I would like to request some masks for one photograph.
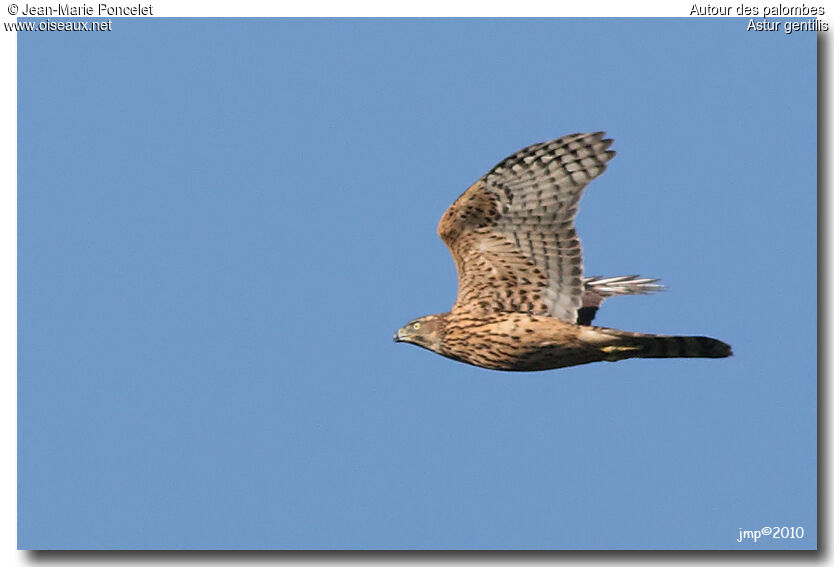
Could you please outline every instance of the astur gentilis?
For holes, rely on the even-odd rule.
[[[600,132],[591,134],[574,134],[527,147],[503,160],[462,194],[442,216],[437,230],[450,250],[457,266],[459,283],[457,299],[450,312],[425,316],[412,321],[398,331],[393,340],[418,345],[449,358],[489,369],[516,371],[546,370],[600,361],[616,361],[631,358],[726,357],[732,354],[730,346],[718,340],[705,337],[650,335],[589,325],[604,298],[616,295],[652,293],[663,288],[652,279],[625,276],[610,278],[584,277],[581,246],[573,222],[584,187],[604,171],[615,152],[608,150],[613,141]]]

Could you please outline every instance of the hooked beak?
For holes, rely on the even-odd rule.
[[[394,342],[402,342],[401,331],[401,329],[394,334],[393,338]]]

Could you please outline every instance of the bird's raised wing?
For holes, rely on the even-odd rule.
[[[574,134],[528,147],[506,158],[462,194],[442,216],[437,231],[451,252],[458,270],[458,296],[452,311],[479,313],[504,312],[522,312],[555,317],[571,323],[576,323],[584,289],[581,245],[573,223],[581,193],[588,183],[603,172],[615,152],[607,150],[613,140],[604,139],[604,132],[589,134]]]

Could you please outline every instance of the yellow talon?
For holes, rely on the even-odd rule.
[[[600,349],[607,354],[614,354],[622,352],[632,351],[642,349],[638,346],[607,346]]]
[[[616,361],[632,357],[626,353],[632,351],[641,350],[642,347],[636,346],[612,345],[610,346],[602,347],[602,352],[605,353],[605,360],[610,361]]]

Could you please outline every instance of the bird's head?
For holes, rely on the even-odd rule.
[[[394,337],[394,342],[405,342],[414,344],[436,352],[440,349],[441,344],[445,327],[445,317],[442,315],[429,315],[418,318],[410,322],[397,331]]]

